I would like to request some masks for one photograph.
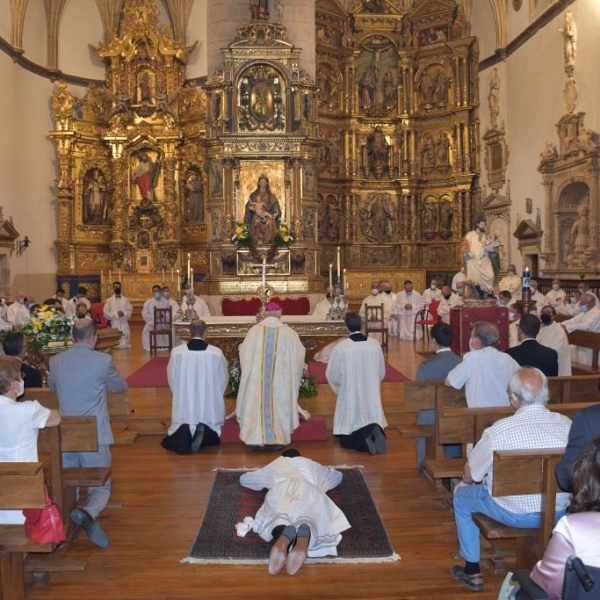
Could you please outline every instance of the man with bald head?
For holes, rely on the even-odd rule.
[[[472,518],[473,513],[482,513],[508,526],[520,528],[534,528],[539,526],[542,503],[541,495],[525,495],[505,496],[496,498],[491,495],[493,475],[492,469],[494,452],[500,450],[533,450],[547,448],[566,448],[571,422],[568,417],[548,410],[546,406],[549,397],[547,378],[540,370],[532,367],[524,367],[514,372],[508,387],[508,397],[515,410],[513,415],[498,421],[485,430],[481,438],[472,451],[465,466],[462,480],[455,486],[453,504],[461,557],[465,560],[465,566],[454,565],[451,570],[452,577],[473,591],[481,591],[483,587],[483,577],[479,568],[480,552],[479,530]],[[569,500],[569,494],[559,493],[556,500],[557,519],[562,516]]]
[[[108,391],[119,393],[127,391],[127,384],[117,369],[110,355],[94,350],[97,338],[94,320],[85,318],[76,320],[72,332],[74,344],[71,348],[52,357],[49,364],[50,369],[48,382],[51,391],[57,393],[60,413],[64,416],[95,416],[97,421],[98,452],[63,452],[63,466],[68,467],[111,467],[111,457],[110,446],[114,441],[109,419],[107,401]],[[85,530],[90,540],[101,548],[109,545],[109,539],[101,526],[96,519],[108,503],[111,493],[111,479],[102,486],[88,488],[84,505],[71,511],[71,520]]]

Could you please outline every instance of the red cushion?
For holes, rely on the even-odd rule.
[[[108,328],[109,324],[108,320],[105,318],[103,310],[104,310],[104,302],[99,302],[97,303],[92,303],[91,308],[91,315],[98,329]]]
[[[310,314],[311,305],[309,297],[303,296],[295,298],[283,298],[275,296],[270,300],[275,302],[281,306],[283,315],[306,315]]]
[[[221,314],[224,316],[255,316],[258,312],[262,303],[258,297],[234,299],[225,296],[221,301]]]

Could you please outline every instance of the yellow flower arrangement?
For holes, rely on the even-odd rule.
[[[23,325],[21,332],[26,336],[34,351],[50,345],[63,343],[66,344],[71,341],[71,335],[74,319],[60,310],[42,304],[37,310],[30,321]]]

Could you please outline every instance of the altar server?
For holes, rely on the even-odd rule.
[[[297,333],[291,328],[281,322],[281,308],[276,302],[267,303],[265,318],[250,329],[239,349],[241,377],[236,406],[236,413],[240,428],[240,439],[249,446],[278,448],[291,442],[291,433],[299,426],[299,411],[307,418],[311,416],[298,406],[299,388],[304,366],[305,350]]]
[[[340,443],[343,447],[375,454],[383,454],[388,450],[384,430],[387,425],[381,402],[380,391],[380,384],[385,375],[385,363],[380,343],[371,337],[367,338],[361,331],[362,320],[359,314],[348,312],[344,320],[350,336],[335,346],[326,370],[326,377],[330,386],[337,396],[334,418],[333,433],[338,436]]]
[[[223,397],[229,381],[229,374],[227,362],[221,350],[215,346],[208,344],[204,339],[207,326],[203,320],[195,320],[190,323],[190,341],[174,348],[171,353],[167,369],[168,382],[173,395],[172,412],[172,421],[168,431],[168,435],[162,442],[163,447],[181,453],[196,452],[202,447],[219,444],[221,432],[225,419],[225,405]],[[188,446],[182,448],[176,445],[177,439],[188,438]],[[182,426],[186,426],[180,436],[175,435]]]
[[[117,348],[126,349],[131,347],[129,321],[133,313],[133,309],[130,300],[122,295],[122,287],[121,282],[117,281],[113,283],[113,295],[107,299],[103,310],[105,318],[110,321],[111,327],[118,329],[122,334],[121,340]]]
[[[283,455],[262,468],[244,473],[240,477],[240,485],[255,490],[268,489],[264,502],[257,512],[254,519],[247,517],[244,522],[236,525],[238,535],[244,536],[251,527],[267,542],[278,537],[270,552],[268,570],[271,575],[275,575],[285,566],[288,574],[293,575],[299,570],[307,557],[337,556],[337,546],[342,538],[341,533],[351,527],[345,515],[326,493],[340,484],[343,477],[341,472],[300,456],[298,451],[289,448]]]
[[[162,295],[160,285],[156,284],[152,287],[152,298],[146,300],[143,306],[141,314],[145,324],[142,333],[142,346],[145,351],[150,351],[150,331],[154,329],[154,309],[166,309],[170,308],[170,303]],[[160,336],[159,344],[166,345],[164,341],[165,336]]]

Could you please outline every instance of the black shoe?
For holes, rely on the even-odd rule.
[[[196,428],[194,435],[192,439],[191,448],[191,453],[197,453],[201,447],[204,436],[205,428],[205,424],[199,423]]]
[[[84,529],[90,540],[96,545],[104,548],[109,546],[109,539],[100,524],[86,510],[79,508],[74,508],[70,514],[71,520],[76,524]]]
[[[372,435],[374,439],[375,446],[378,454],[387,454],[387,442],[385,434],[383,430],[380,426],[376,425]]]

